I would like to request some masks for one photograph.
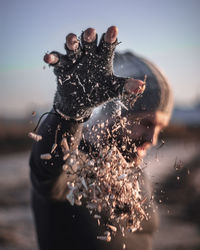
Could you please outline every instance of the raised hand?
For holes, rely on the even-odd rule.
[[[80,120],[90,115],[93,108],[111,99],[119,97],[125,94],[136,94],[141,93],[145,90],[145,85],[143,81],[130,78],[124,78],[115,76],[113,73],[112,65],[115,47],[116,47],[118,43],[117,38],[118,30],[116,26],[111,26],[101,38],[98,47],[97,44],[97,37],[96,30],[92,28],[89,28],[82,33],[81,37],[81,41],[79,41],[76,35],[72,33],[68,34],[66,38],[65,48],[68,54],[63,55],[55,51],[45,55],[44,60],[45,62],[54,67],[54,72],[57,77],[57,90],[54,101],[54,105],[57,111],[59,112],[67,118],[72,118],[76,120]]]

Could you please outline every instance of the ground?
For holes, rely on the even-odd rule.
[[[196,250],[200,249],[200,236],[199,225],[190,219],[185,219],[185,208],[187,199],[183,202],[173,202],[169,203],[158,194],[162,184],[167,183],[170,177],[181,175],[174,168],[175,159],[179,162],[181,161],[183,165],[195,157],[198,151],[199,144],[195,143],[182,143],[172,141],[158,149],[156,148],[148,155],[144,161],[144,166],[147,165],[146,170],[157,191],[156,195],[158,202],[158,207],[160,215],[160,227],[158,231],[155,235],[154,246],[154,250]],[[0,250],[34,250],[38,249],[37,246],[36,237],[34,229],[34,223],[31,211],[30,198],[31,186],[30,186],[28,161],[30,152],[26,150],[26,152],[1,155],[0,160],[1,171],[0,178],[0,215]],[[172,193],[169,189],[169,194]],[[176,192],[177,188],[173,191]]]

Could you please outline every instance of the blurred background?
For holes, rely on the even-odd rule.
[[[46,52],[56,50],[64,53],[65,36],[71,32],[80,35],[82,31],[89,27],[95,27],[100,36],[111,24],[119,27],[119,42],[118,51],[131,51],[152,61],[164,72],[171,84],[174,94],[175,106],[169,127],[161,135],[159,144],[148,153],[143,163],[145,170],[153,184],[155,197],[160,215],[160,229],[155,233],[154,250],[195,250],[200,249],[200,110],[200,86],[199,77],[200,55],[200,0],[138,0],[134,1],[102,0],[69,1],[65,0],[54,1],[50,0],[39,1],[23,0],[0,0],[0,23],[1,31],[0,62],[0,193],[0,250],[32,250],[37,249],[33,220],[30,205],[30,187],[28,162],[32,141],[27,137],[27,133],[33,129],[39,117],[42,113],[50,110],[56,87],[55,78],[51,69],[43,63],[43,57]]]

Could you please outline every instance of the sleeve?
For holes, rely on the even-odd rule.
[[[64,163],[62,149],[60,144],[63,137],[65,135],[68,141],[72,135],[76,138],[76,143],[79,143],[79,138],[81,135],[82,128],[82,124],[75,121],[68,121],[61,118],[53,114],[49,114],[39,128],[38,134],[42,136],[42,140],[33,143],[32,151],[30,156],[31,178],[33,189],[40,195],[51,198],[51,192],[54,184],[62,171],[62,167]],[[47,154],[50,159],[42,159],[42,155]],[[55,149],[52,153],[52,148],[55,143],[57,144]],[[79,132],[77,136],[77,131]]]

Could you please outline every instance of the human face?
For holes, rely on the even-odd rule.
[[[134,162],[139,163],[141,159],[145,156],[148,149],[152,146],[157,144],[158,137],[160,132],[168,125],[170,117],[169,115],[160,111],[154,112],[146,112],[126,115],[127,121],[125,127],[122,131],[120,136],[120,140],[118,140],[119,149],[126,160],[129,162],[136,161]],[[123,144],[127,147],[122,147]]]

